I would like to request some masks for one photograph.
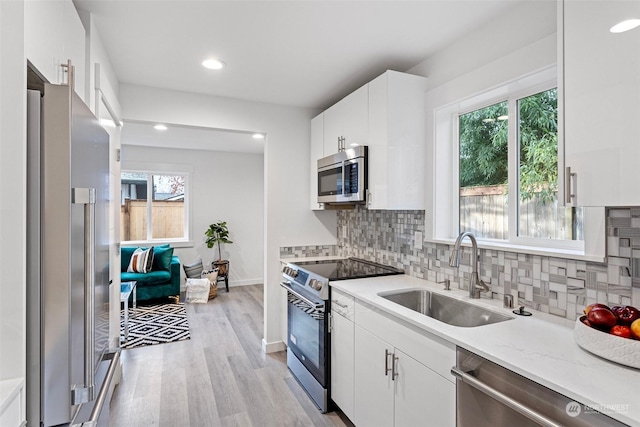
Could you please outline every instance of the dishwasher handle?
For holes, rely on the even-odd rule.
[[[451,372],[457,379],[480,391],[501,403],[507,406],[533,421],[545,427],[561,427],[563,426],[512,398],[479,380],[473,376],[460,370],[456,367],[452,367]]]

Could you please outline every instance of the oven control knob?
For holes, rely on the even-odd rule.
[[[309,283],[310,287],[317,291],[319,291],[322,287],[322,282],[319,281],[315,279],[311,279]]]
[[[290,272],[290,276],[294,278],[298,276],[298,271],[297,271],[293,269],[291,269]]]

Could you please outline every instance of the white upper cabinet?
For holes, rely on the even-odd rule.
[[[427,78],[393,71],[388,71],[369,83],[369,127],[368,131],[369,159],[368,183],[370,192],[367,204],[369,209],[406,210],[425,210],[425,104],[425,92],[427,88]]]
[[[49,82],[59,83],[61,74],[60,64],[61,60],[63,31],[61,31],[64,11],[62,3],[57,1],[26,1],[25,6],[25,49],[27,58]]]
[[[564,0],[563,34],[564,104],[565,165],[571,168],[576,197],[571,202],[579,206],[609,206],[640,205],[640,176],[638,170],[640,156],[640,27],[617,35],[608,30],[615,24],[630,18],[640,18],[640,2],[636,0],[602,0],[594,1]]]
[[[313,210],[324,209],[317,202],[317,160],[322,157],[332,155],[343,149],[348,149],[355,145],[368,145],[369,149],[367,207],[371,209],[398,210],[420,210],[425,208],[424,194],[425,190],[425,116],[424,95],[427,88],[427,78],[393,71],[388,71],[344,98],[311,121],[311,158],[310,205]]]
[[[336,153],[340,151],[339,138],[344,138],[344,142],[342,148],[347,149],[351,147],[351,144],[367,145],[369,115],[368,112],[368,86],[365,85],[347,96],[331,107],[324,112],[324,156],[328,156]]]
[[[86,96],[85,78],[86,72],[86,34],[85,29],[74,5],[71,1],[65,2],[63,18],[65,34],[64,35],[62,56],[63,60],[62,63],[66,63],[69,59],[74,67],[74,87],[75,91],[85,103],[89,102]]]
[[[311,210],[324,210],[324,205],[319,203],[317,198],[318,188],[317,160],[323,157],[324,155],[323,147],[324,141],[323,142],[324,113],[322,113],[311,120],[311,134],[310,157],[310,206]]]
[[[67,74],[61,65],[70,60],[75,69],[75,91],[86,103],[85,72],[85,31],[77,12],[71,0],[57,0],[51,1],[31,0],[25,2],[25,48],[27,58],[31,63],[50,83],[58,84],[67,83]]]

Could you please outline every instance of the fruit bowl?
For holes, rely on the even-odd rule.
[[[578,345],[585,350],[603,358],[617,363],[638,369],[640,369],[640,340],[630,339],[616,336],[585,325],[582,320],[586,317],[582,316],[575,322],[574,333],[574,337]]]

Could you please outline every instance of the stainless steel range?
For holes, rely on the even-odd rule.
[[[323,413],[329,410],[330,347],[329,326],[330,296],[330,281],[399,274],[405,273],[395,268],[355,258],[347,258],[338,260],[288,263],[282,267],[283,279],[281,286],[287,290],[288,310],[288,336],[287,363],[289,368],[315,404]]]

